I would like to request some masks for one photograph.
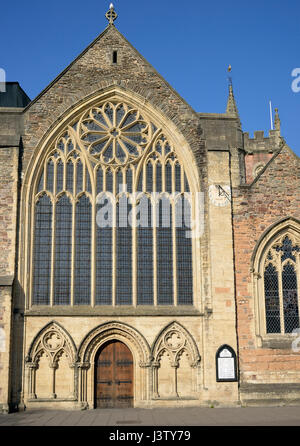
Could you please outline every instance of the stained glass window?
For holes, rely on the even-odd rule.
[[[193,305],[192,239],[188,237],[191,213],[191,207],[185,208],[182,200],[179,212],[173,192],[189,192],[189,184],[183,167],[178,161],[174,149],[168,139],[144,114],[129,105],[108,101],[84,111],[80,118],[61,134],[51,146],[43,164],[37,173],[38,181],[33,202],[35,215],[32,228],[33,242],[32,303],[42,305],[189,305]],[[136,211],[143,198],[135,192],[147,192],[144,210],[140,207],[135,219],[139,221],[138,227],[132,227],[132,222],[128,217],[132,210]],[[287,287],[292,283],[292,274],[285,272]],[[127,201],[125,215],[121,213],[123,201]],[[124,183],[126,187],[126,195],[119,189]],[[37,195],[45,189],[46,194],[41,197]],[[291,290],[286,288],[286,296]],[[285,252],[289,250],[287,242]]]

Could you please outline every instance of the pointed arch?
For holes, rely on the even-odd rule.
[[[52,364],[54,363],[56,354],[60,351],[65,351],[70,356],[70,360],[73,364],[77,359],[77,349],[74,341],[72,337],[68,332],[62,325],[57,322],[53,320],[40,329],[33,339],[29,347],[26,358],[26,363],[34,363],[39,355],[39,352],[44,351],[49,355],[50,363]],[[56,341],[56,345],[51,345],[49,341],[53,336],[57,336]]]
[[[299,287],[300,281],[300,223],[297,219],[286,217],[268,228],[260,238],[255,248],[252,258],[252,269],[254,289],[256,316],[256,329],[257,335],[263,337],[267,335],[282,335],[290,333],[299,326],[300,291]]]
[[[153,343],[151,351],[153,359],[153,393],[156,398],[168,399],[185,398],[197,395],[199,382],[198,381],[199,377],[198,373],[201,359],[195,341],[189,332],[178,321],[173,321],[164,328],[158,335]]]
[[[138,330],[123,322],[113,321],[99,325],[88,333],[82,341],[78,349],[78,354],[81,362],[90,363],[93,359],[97,351],[101,345],[112,339],[117,339],[125,343],[131,350],[137,364],[141,366],[145,364],[150,364],[151,358],[151,354],[149,345],[146,339]]]
[[[72,197],[73,215],[74,221],[76,206],[75,200],[83,193],[89,194],[92,201],[92,215],[96,215],[95,199],[97,194],[107,190],[115,196],[121,177],[129,182],[129,189],[136,189],[138,183],[150,187],[150,178],[152,182],[152,191],[166,192],[170,195],[178,183],[178,167],[180,164],[180,180],[181,190],[185,191],[186,184],[196,192],[201,190],[196,162],[189,145],[172,122],[138,96],[115,86],[90,97],[67,112],[47,133],[40,142],[35,156],[30,162],[33,171],[26,170],[25,190],[30,203],[32,190],[31,185],[36,185],[36,173],[46,169],[45,183],[53,192],[57,201],[55,208],[55,220],[60,212],[61,194]],[[76,303],[76,269],[72,262],[71,279],[67,282],[69,296],[62,299],[56,297],[55,283],[57,275],[55,264],[52,265],[52,304],[68,305]],[[118,280],[122,280],[121,274],[113,273],[114,289],[111,299],[98,296],[96,267],[92,267],[91,278],[91,303],[99,302],[124,303],[126,299],[117,299]],[[174,256],[169,264],[172,278],[169,284],[173,291],[167,297],[160,300],[161,292],[157,293],[155,304],[159,303],[171,305],[176,302],[177,296],[169,296],[176,291],[176,281],[175,244],[173,239],[172,244],[173,248],[168,253]],[[132,285],[132,296],[131,303],[137,303],[136,276],[136,265],[128,272]],[[26,209],[26,233],[22,233],[32,244],[32,212]],[[93,252],[97,256],[96,239],[99,232],[93,222],[92,238]],[[73,235],[70,257],[76,256],[75,238],[76,222],[72,221]],[[151,158],[152,177],[145,175],[144,161]],[[21,270],[25,282],[26,271],[30,270],[30,254],[26,255],[25,270]],[[126,236],[132,235],[132,247],[136,246],[136,231],[127,231]],[[117,242],[119,235],[126,229],[121,228],[111,235]],[[136,263],[136,252],[132,250],[132,262],[127,262],[126,267]],[[175,238],[177,232],[170,229],[170,237]],[[58,232],[55,227],[52,234],[56,239]],[[172,204],[172,225],[174,225],[174,212]],[[112,256],[116,256],[116,248],[112,248]],[[22,247],[26,248],[27,242],[23,239]],[[193,274],[196,280],[200,280],[198,274]],[[58,257],[55,251],[54,262]],[[53,162],[53,174],[50,166]],[[189,181],[183,181],[188,175]],[[122,259],[122,252],[117,258]],[[123,289],[125,281],[121,282]],[[190,305],[193,301],[184,303]],[[198,285],[192,284],[193,289]]]
[[[154,362],[155,361],[159,360],[160,353],[164,351],[167,351],[172,361],[176,363],[180,356],[182,351],[187,351],[190,359],[190,363],[193,368],[199,365],[201,359],[197,345],[194,339],[187,329],[183,325],[176,321],[173,321],[163,328],[157,336],[153,343],[151,350]]]
[[[75,379],[75,364],[77,360],[77,350],[74,341],[64,327],[55,321],[51,321],[38,332],[34,338],[28,350],[28,353],[25,359],[28,376],[28,381],[27,381],[29,398],[35,399],[44,398],[68,398],[75,400],[76,396]],[[61,375],[61,379],[56,379],[57,372]]]

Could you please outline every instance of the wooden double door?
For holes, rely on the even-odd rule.
[[[133,360],[131,352],[125,344],[116,340],[117,341],[112,341],[102,346],[96,356],[95,365],[95,407],[100,408],[124,408],[133,407]]]

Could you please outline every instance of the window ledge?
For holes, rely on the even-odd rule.
[[[284,335],[279,335],[273,336],[275,335],[261,337],[261,347],[263,348],[278,349],[292,349],[292,345],[293,341],[295,341],[297,337],[293,334],[282,334]],[[298,333],[297,336],[299,336]]]
[[[129,306],[118,306],[114,307],[108,306],[97,306],[93,307],[87,306],[56,306],[52,307],[48,306],[33,306],[29,309],[25,311],[25,316],[82,316],[86,317],[105,316],[184,316],[202,316],[205,315],[193,306],[159,306],[155,307],[151,306],[139,306],[135,307]]]

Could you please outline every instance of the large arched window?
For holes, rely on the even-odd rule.
[[[31,305],[112,305],[122,306],[193,305],[193,272],[191,226],[192,218],[192,201],[186,173],[171,144],[162,131],[138,110],[126,104],[110,101],[90,108],[70,124],[49,149],[37,175],[38,179],[35,189],[34,216],[32,223],[32,236]]]
[[[294,329],[299,328],[300,324],[299,316],[300,314],[299,307],[300,295],[299,291],[300,279],[300,242],[299,229],[297,224],[293,222],[293,225],[297,230],[288,227],[284,228],[284,224],[280,224],[277,232],[276,227],[267,234],[266,241],[262,241],[257,253],[258,281],[258,288],[260,307],[260,315],[263,316],[262,325],[265,327],[263,331],[266,335],[285,334],[292,333]]]

